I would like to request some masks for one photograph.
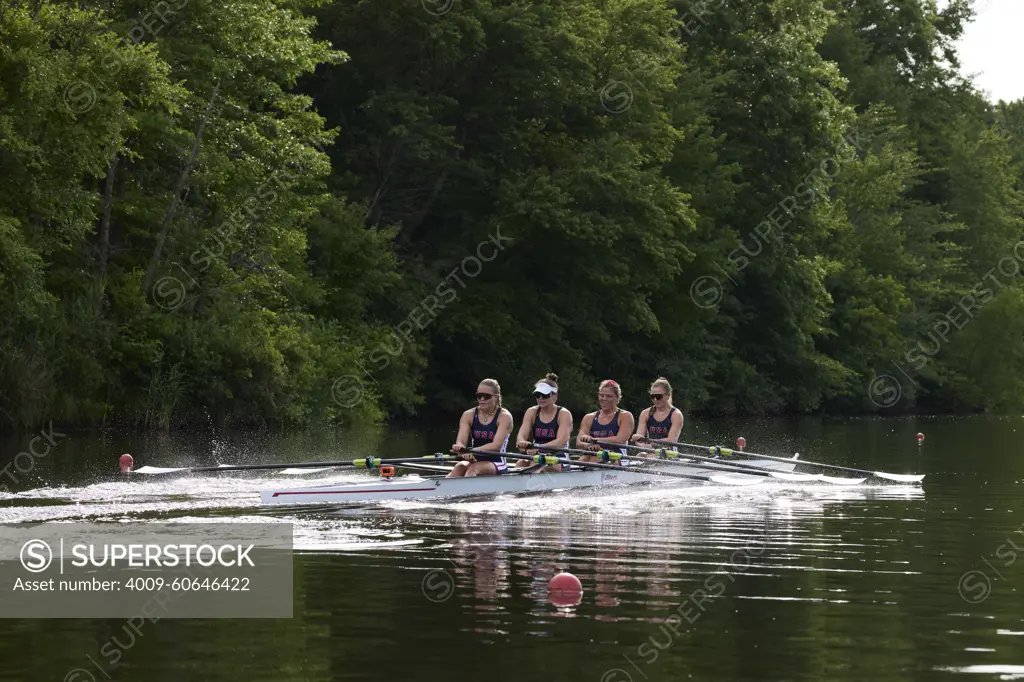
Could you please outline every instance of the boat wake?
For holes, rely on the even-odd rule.
[[[45,487],[18,493],[0,493],[0,523],[59,521],[117,521],[175,519],[199,513],[207,517],[219,515],[244,518],[244,511],[254,512],[254,519],[289,518],[295,514],[336,517],[344,508],[318,506],[314,508],[268,509],[261,506],[257,488],[280,484],[280,476],[219,475],[126,481],[105,481],[82,487]],[[760,485],[736,488],[717,486],[638,486],[582,489],[458,499],[396,500],[367,503],[350,508],[355,515],[372,509],[396,511],[443,507],[451,510],[540,514],[641,514],[699,505],[759,504],[768,502],[825,504],[872,500],[907,500],[924,498],[921,487],[888,484],[847,487],[774,481]],[[364,482],[369,479],[364,473],[348,472],[317,477],[317,485]]]
[[[924,499],[924,491],[918,486],[890,485],[863,485],[841,488],[833,485],[772,482],[761,485],[738,488],[714,486],[675,486],[604,488],[593,490],[570,490],[523,495],[489,496],[481,499],[437,500],[396,500],[377,503],[382,506],[397,511],[439,508],[470,513],[479,512],[537,516],[570,514],[619,516],[669,512],[690,507],[713,507],[741,509],[749,506],[776,505],[796,507],[806,505],[818,509],[825,505],[864,501]]]
[[[590,519],[595,523],[675,516],[711,515],[722,520],[740,521],[754,509],[794,517],[817,517],[827,506],[875,500],[909,500],[923,498],[921,487],[893,485],[861,485],[852,487],[772,481],[763,485],[739,487],[717,486],[614,486],[595,489],[574,489],[517,495],[509,494],[457,499],[393,500],[335,506],[325,505],[277,507],[262,507],[257,489],[280,485],[281,478],[272,474],[247,474],[103,481],[81,487],[45,487],[14,494],[0,492],[0,523],[85,522],[114,523],[292,523],[295,550],[307,552],[356,552],[385,549],[399,552],[427,542],[434,534],[423,526],[426,520],[442,518],[486,519],[488,523],[521,523],[526,519]],[[315,476],[317,485],[354,483],[368,480],[364,472],[346,472]]]
[[[59,522],[131,523],[292,523],[294,530],[294,549],[301,551],[333,551],[419,543],[418,539],[408,539],[391,525],[366,522],[358,518],[341,518],[322,508],[311,512],[262,508],[256,489],[263,486],[280,484],[280,479],[271,475],[221,475],[172,478],[148,478],[129,481],[105,481],[81,487],[44,487],[17,493],[0,493],[0,524]],[[349,472],[317,479],[325,483],[346,483],[362,480],[361,474]]]

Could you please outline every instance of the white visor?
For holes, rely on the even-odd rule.
[[[549,395],[557,392],[557,388],[553,387],[545,382],[540,382],[536,384],[534,391],[536,392],[540,392],[546,395]]]

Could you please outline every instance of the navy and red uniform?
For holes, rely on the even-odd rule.
[[[500,408],[496,411],[494,416],[488,424],[483,424],[479,418],[479,408],[474,409],[471,433],[470,448],[476,448],[493,442],[498,430],[498,422],[502,412]],[[502,457],[492,461],[498,474],[504,473],[507,469],[507,462],[506,458]],[[507,435],[505,441],[501,444],[500,452],[505,453],[509,438]]]
[[[673,414],[679,410],[673,407],[666,417],[664,421],[659,421],[654,418],[654,410],[652,409],[648,416],[647,427],[647,434],[649,439],[667,439],[671,430],[671,423]]]
[[[537,410],[534,421],[533,432],[533,442],[540,444],[545,444],[556,439],[559,429],[558,418],[563,407],[559,406],[552,421],[548,422],[541,421],[540,409]],[[558,465],[560,469],[564,469],[564,465]],[[544,454],[543,450],[538,454]]]
[[[621,408],[617,409],[610,423],[606,424],[601,424],[599,420],[600,416],[600,411],[595,412],[593,418],[590,430],[590,435],[596,440],[604,440],[610,437],[617,436],[619,429],[619,417],[621,412]],[[626,448],[619,448],[622,455],[626,454]]]

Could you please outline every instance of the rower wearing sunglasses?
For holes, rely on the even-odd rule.
[[[557,404],[558,390],[558,378],[556,374],[549,373],[535,385],[533,395],[537,404],[527,409],[517,438],[517,447],[530,456],[539,452],[534,448],[528,448],[530,441],[556,448],[567,448],[573,424],[573,418],[569,410]],[[562,464],[539,468],[544,472],[562,472]],[[515,466],[522,467],[532,466],[528,460],[519,460]]]
[[[604,380],[599,386],[598,394],[599,410],[585,416],[582,420],[576,444],[583,449],[598,451],[606,447],[593,442],[597,440],[608,443],[627,444],[634,428],[634,417],[629,411],[618,408],[621,397],[621,388],[614,380]],[[578,460],[582,462],[599,462],[598,456],[583,455]],[[627,454],[627,448],[620,448],[621,454]]]
[[[473,453],[464,453],[468,448],[497,453],[505,453],[513,423],[512,413],[502,407],[500,386],[496,380],[487,378],[481,381],[475,395],[477,406],[465,411],[461,417],[458,435],[451,451],[464,457],[469,461],[458,461],[447,478],[467,476],[494,475],[507,472],[507,462],[505,457],[497,457],[493,460],[484,460],[474,461]]]
[[[668,380],[663,377],[658,377],[652,384],[650,388],[650,398],[652,402],[652,406],[643,410],[640,415],[636,434],[632,437],[631,441],[661,440],[678,441],[684,424],[684,420],[682,412],[672,404],[672,389]]]

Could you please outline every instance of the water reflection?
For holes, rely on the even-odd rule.
[[[467,515],[457,515],[452,520],[452,528],[458,531],[451,544],[450,558],[456,578],[455,588],[460,592],[468,591],[474,597],[466,601],[468,608],[486,611],[492,610],[502,594],[507,594],[511,583],[511,567],[509,551],[510,535],[507,519],[499,517],[474,517]]]
[[[636,606],[659,608],[675,606],[695,589],[704,589],[700,602],[718,599],[738,574],[771,576],[788,566],[801,570],[806,554],[791,551],[798,538],[806,536],[811,504],[803,503],[801,516],[792,505],[762,504],[739,508],[722,505],[692,506],[683,513],[664,513],[619,517],[607,515],[521,514],[447,512],[448,527],[454,532],[451,542],[434,549],[450,566],[456,594],[462,595],[467,608],[500,614],[502,600],[528,598],[535,606],[534,615],[551,615],[546,583],[559,571],[569,571],[581,579],[585,593],[582,607],[597,621],[637,620]],[[436,513],[412,519],[433,525],[439,521]],[[819,518],[824,506],[818,504]]]
[[[145,632],[116,671],[123,679],[293,680],[486,678],[491,682],[539,678],[600,680],[608,671],[622,671],[633,680],[793,680],[1014,679],[1024,673],[1020,644],[1024,633],[1020,564],[995,563],[1008,536],[1021,526],[1020,471],[1012,423],[1000,437],[990,435],[999,425],[987,422],[984,429],[945,438],[931,427],[925,452],[873,448],[886,434],[874,426],[858,447],[855,425],[814,430],[819,459],[897,471],[928,472],[925,487],[772,485],[748,489],[651,487],[470,500],[388,503],[335,508],[259,509],[257,488],[282,484],[282,477],[238,475],[139,480],[127,485],[103,473],[108,461],[65,478],[67,460],[18,495],[0,492],[0,520],[87,519],[124,522],[195,520],[295,522],[296,618],[271,622],[161,622]],[[60,679],[102,641],[121,631],[122,622],[66,622],[0,622],[0,677],[7,679]],[[287,456],[326,459],[322,442],[277,449],[268,442],[253,448],[217,446],[222,457],[250,460]],[[579,604],[561,608],[549,600],[548,581],[561,570],[579,576],[584,590]],[[981,603],[969,603],[958,591],[958,579],[973,568],[991,571],[992,594]],[[150,464],[190,463],[210,456],[202,447],[196,455],[179,442],[148,453]],[[367,445],[388,450],[387,454],[423,454],[422,437]],[[60,654],[56,663],[21,653],[38,645]],[[325,480],[357,480],[366,475],[349,473]],[[1003,458],[979,456],[981,444]],[[907,422],[908,443],[921,426]],[[344,446],[348,454],[382,454]],[[1000,576],[982,562],[991,559]]]

